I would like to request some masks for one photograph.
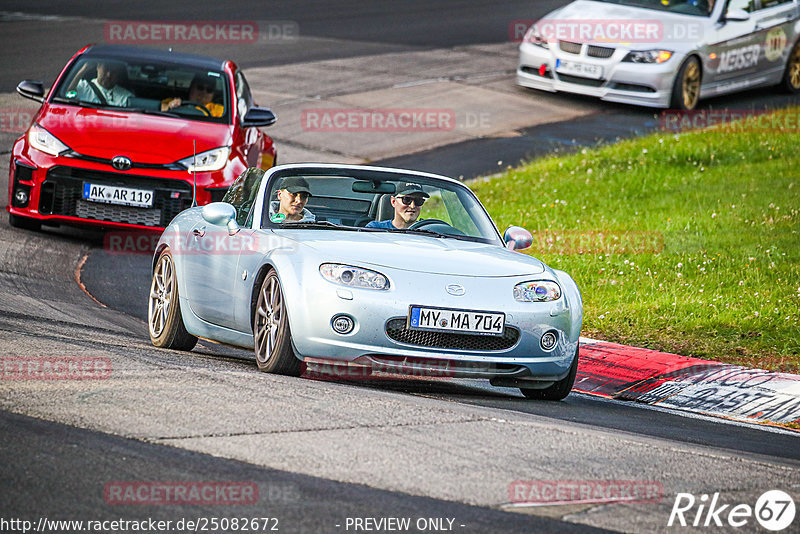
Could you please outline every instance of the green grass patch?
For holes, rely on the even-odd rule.
[[[501,229],[513,224],[528,228],[534,235],[534,245],[526,252],[571,275],[579,285],[584,299],[584,335],[691,356],[762,368],[799,372],[800,359],[800,138],[797,129],[800,107],[775,112],[769,131],[759,131],[755,122],[740,128],[656,134],[566,156],[541,159],[498,176],[470,183]],[[775,130],[775,125],[787,124],[786,130]]]

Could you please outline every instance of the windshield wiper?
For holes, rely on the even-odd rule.
[[[331,221],[308,221],[306,222],[284,222],[282,226],[284,228],[331,228],[344,229],[346,230],[355,228],[350,227],[330,222]]]
[[[101,104],[92,102],[72,99],[68,99],[60,97],[54,97],[51,102],[68,104],[75,105],[81,107],[96,109],[105,109],[106,107]]]
[[[183,116],[174,112],[157,110],[141,108],[124,108],[126,111],[146,114],[173,117],[176,118],[180,118]]]

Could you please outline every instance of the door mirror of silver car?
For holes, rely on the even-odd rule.
[[[503,237],[507,248],[514,250],[522,250],[530,247],[532,243],[532,234],[524,228],[516,226],[511,226],[506,229]]]
[[[209,223],[216,226],[227,226],[229,235],[234,235],[241,230],[236,220],[236,209],[230,204],[222,202],[215,202],[207,205],[203,206],[201,213],[204,220]]]
[[[731,9],[726,13],[725,18],[726,21],[746,21],[750,19],[750,14],[746,11],[742,9]]]
[[[16,87],[17,92],[22,96],[39,102],[43,102],[44,90],[43,81],[22,80]]]

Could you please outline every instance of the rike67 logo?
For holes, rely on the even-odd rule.
[[[761,527],[771,531],[781,531],[793,524],[796,512],[795,504],[791,496],[780,490],[770,490],[762,494],[757,500],[754,507],[743,503],[733,505],[729,503],[721,504],[719,499],[720,493],[716,492],[711,496],[703,494],[698,498],[689,493],[677,493],[675,501],[668,521],[667,526],[720,527],[726,526],[737,528],[752,524],[753,516]]]

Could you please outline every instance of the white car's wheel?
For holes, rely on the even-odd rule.
[[[258,367],[261,371],[294,376],[299,376],[301,372],[301,361],[297,359],[291,345],[291,336],[284,298],[278,277],[275,271],[270,271],[262,283],[258,296],[253,325],[255,354]]]
[[[702,78],[702,72],[699,60],[694,56],[690,56],[683,64],[679,70],[674,83],[672,92],[671,105],[672,109],[691,110],[695,108],[699,101]]]
[[[186,331],[181,315],[178,291],[178,286],[173,259],[168,249],[165,249],[159,257],[153,275],[148,303],[148,328],[150,337],[153,344],[158,347],[180,350],[191,350],[197,342],[197,338]]]
[[[789,56],[782,84],[787,91],[791,93],[800,93],[800,39],[794,46]]]

